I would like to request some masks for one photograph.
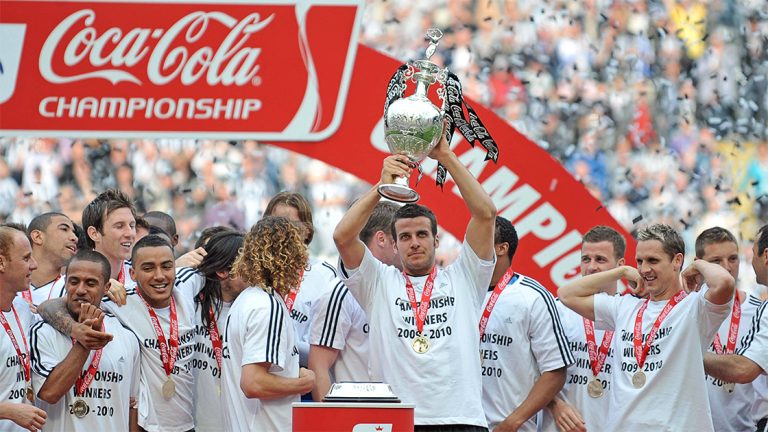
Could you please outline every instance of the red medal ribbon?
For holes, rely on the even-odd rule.
[[[143,298],[137,289],[138,296],[146,306],[156,333],[162,364],[168,377],[172,374],[178,351],[178,323],[175,303],[172,296],[170,300],[170,328],[169,343],[167,342],[155,311]]]
[[[125,264],[123,260],[121,263],[120,271],[118,275],[117,280],[119,282],[124,286],[125,282]]]
[[[727,342],[724,353],[723,348],[718,332],[715,336],[713,343],[715,352],[718,354],[731,354],[735,352],[736,343],[740,322],[741,312],[740,302],[737,293],[735,295]]]
[[[21,324],[20,319],[13,304],[11,308],[14,314],[24,345],[25,350],[23,355],[17,340],[12,331],[9,323],[5,317],[4,313],[0,313],[0,320],[14,347],[17,353],[19,360],[23,367],[25,380],[27,387],[31,387],[31,359],[29,355],[29,350],[25,334]]]
[[[688,295],[682,290],[671,299],[667,303],[656,320],[651,329],[645,344],[642,343],[642,320],[644,312],[648,305],[650,298],[645,301],[637,313],[634,329],[634,352],[639,368],[642,368],[655,336],[659,329],[661,324],[677,304]]]
[[[584,326],[587,342],[590,364],[594,377],[597,377],[607,358],[607,356],[614,333],[613,331],[608,331],[604,332],[600,348],[598,351],[597,347],[593,322],[583,317]]]
[[[285,299],[285,304],[289,312],[292,312],[297,294],[298,294],[299,288],[292,288],[288,294]],[[300,285],[304,275],[304,270],[302,269],[299,280],[299,285]]]
[[[435,278],[437,274],[437,266],[434,266],[431,271],[426,281],[422,291],[421,303],[417,307],[415,291],[413,286],[409,278],[405,272],[402,273],[406,282],[406,291],[414,313],[416,326],[418,334],[422,334],[423,327],[429,306],[429,302],[431,297]]]
[[[28,289],[21,292],[22,297],[24,301],[26,301],[32,307],[33,303],[31,287],[28,288]]]
[[[102,356],[103,348],[96,351],[86,372],[83,376],[77,378],[75,386],[75,396],[82,397],[85,391],[90,385],[95,377]],[[72,339],[73,345],[78,342],[74,339]],[[102,326],[102,331],[106,331],[105,326]]]
[[[515,273],[510,266],[506,271],[495,287],[484,308],[479,325],[479,331],[481,339],[485,332],[488,321],[498,299],[502,292],[506,288]]]
[[[61,274],[59,274],[53,281],[51,284],[51,285],[47,299],[50,300],[53,290],[57,281],[61,278]]]
[[[216,361],[220,372],[222,368],[223,348],[223,344],[219,333],[215,315],[214,312],[214,308],[211,306],[209,309],[209,324],[208,328],[211,341]]]

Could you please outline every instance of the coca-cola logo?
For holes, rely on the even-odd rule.
[[[164,85],[176,80],[183,85],[191,85],[204,78],[208,85],[240,86],[261,84],[258,60],[262,49],[248,45],[249,39],[272,22],[274,15],[263,17],[258,13],[251,13],[239,20],[224,12],[194,12],[180,18],[168,28],[146,28],[136,27],[128,29],[112,27],[100,32],[96,28],[96,13],[91,9],[83,9],[73,13],[60,22],[47,37],[39,57],[39,69],[44,79],[52,83],[67,83],[89,79],[103,79],[115,84],[126,81],[139,85],[143,82],[136,74],[135,67],[146,60],[146,77],[154,85]],[[209,29],[218,24],[230,30],[216,45]],[[67,68],[87,65],[90,71],[67,74]],[[54,61],[58,55],[62,56],[56,64],[59,70],[54,70]],[[195,48],[189,46],[207,42]],[[65,36],[74,33],[68,41]]]

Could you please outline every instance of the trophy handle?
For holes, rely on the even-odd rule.
[[[392,184],[381,184],[377,189],[380,195],[393,201],[404,203],[410,203],[417,202],[420,198],[419,194],[408,186],[408,181],[407,177],[397,177]]]

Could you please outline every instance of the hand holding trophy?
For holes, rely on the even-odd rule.
[[[496,161],[498,156],[498,148],[472,108],[463,100],[460,83],[455,75],[429,61],[436,49],[443,34],[438,28],[431,28],[427,32],[426,36],[430,43],[426,51],[426,58],[402,65],[393,76],[388,86],[384,112],[385,140],[392,154],[405,154],[413,166],[418,168],[421,176],[420,161],[427,157],[444,137],[449,144],[454,129],[458,127],[464,137],[472,144],[478,140],[488,152],[486,158]],[[408,203],[419,201],[419,194],[408,186],[408,177],[397,177],[393,183],[381,184],[377,189],[383,197],[399,202]],[[442,103],[442,108],[437,108],[428,98],[429,87],[437,82],[443,85],[436,91]],[[407,79],[416,83],[415,93],[407,98],[402,98],[406,88]],[[437,184],[442,186],[446,176],[445,168],[438,163]],[[463,106],[467,107],[469,122],[464,116]]]

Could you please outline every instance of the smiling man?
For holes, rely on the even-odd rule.
[[[340,253],[340,271],[342,279],[366,313],[370,323],[370,366],[372,379],[387,382],[402,401],[415,404],[416,431],[439,427],[463,431],[488,430],[482,406],[478,324],[479,314],[495,266],[494,235],[496,209],[489,196],[449,147],[444,137],[428,156],[445,166],[458,187],[471,215],[462,247],[456,261],[444,269],[437,269],[434,252],[438,245],[436,216],[428,207],[412,204],[401,207],[394,215],[391,230],[403,269],[387,265],[376,259],[358,236],[380,199],[376,184],[349,209],[336,228],[333,238]],[[409,176],[412,170],[406,156],[398,154],[384,158],[380,184],[393,183],[396,177]]]
[[[194,380],[192,368],[194,345],[194,305],[191,297],[174,289],[175,273],[174,257],[170,244],[159,236],[150,235],[143,238],[133,246],[131,276],[136,282],[136,288],[128,290],[125,306],[119,307],[112,301],[102,302],[104,309],[114,314],[122,324],[134,333],[139,340],[141,348],[141,375],[138,402],[138,423],[144,430],[178,432],[194,429]],[[65,334],[70,334],[74,321],[63,299],[53,299],[42,304],[39,309],[41,316],[55,328]]]
[[[721,324],[730,312],[735,283],[734,279],[722,266],[697,259],[681,273],[685,248],[682,237],[668,225],[656,224],[638,231],[635,257],[638,268],[625,266],[589,275],[563,286],[558,293],[563,304],[595,323],[596,328],[614,331],[612,367],[612,389],[609,395],[609,415],[604,430],[619,431],[630,430],[677,431],[686,430],[713,431],[704,375],[703,355]],[[625,278],[638,286],[637,290],[647,290],[649,298],[643,299],[627,295],[621,297],[598,295],[605,285]],[[704,283],[709,287],[704,293],[697,291]],[[690,293],[683,289],[681,277]]]
[[[110,270],[109,264],[105,257],[96,251],[82,250],[77,253],[68,264],[65,276],[66,298],[66,308],[72,319],[87,323],[97,330],[107,329],[115,338],[102,349],[92,351],[59,332],[45,322],[36,322],[30,333],[30,342],[32,349],[32,378],[42,407],[48,414],[47,431],[138,430],[136,410],[131,408],[131,400],[137,397],[140,374],[140,349],[136,337],[113,316],[104,314],[99,308],[109,280]]]
[[[27,233],[31,241],[33,256],[38,264],[38,268],[32,273],[30,296],[32,304],[36,306],[50,298],[56,298],[64,296],[66,292],[65,284],[61,274],[61,270],[77,252],[77,237],[74,230],[74,225],[70,218],[61,213],[49,212],[35,217],[30,223],[27,229]]]
[[[115,189],[109,189],[100,194],[84,208],[82,217],[83,227],[87,235],[88,246],[99,252],[107,258],[111,267],[111,273],[110,278],[115,280],[124,286],[127,291],[136,285],[129,271],[130,266],[126,261],[130,259],[132,249],[136,236],[136,211],[129,197],[124,193]]]

